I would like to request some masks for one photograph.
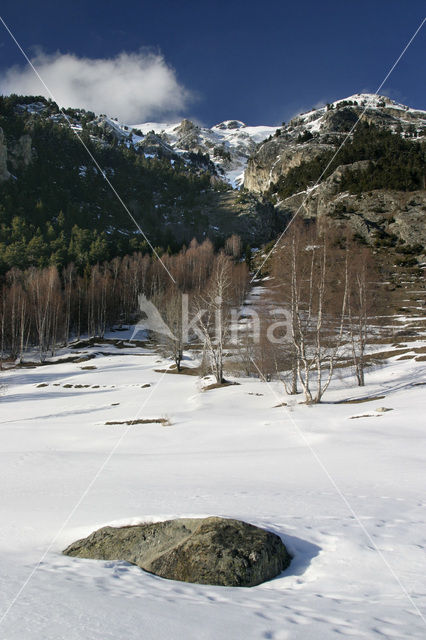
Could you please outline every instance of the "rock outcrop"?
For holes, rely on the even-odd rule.
[[[0,127],[0,182],[7,180],[10,176],[9,172],[7,168],[7,147],[4,138],[3,130]]]
[[[358,237],[363,239],[368,245],[385,246],[388,242],[390,247],[396,243],[413,246],[422,245],[424,254],[426,245],[426,191],[398,191],[381,189],[358,194],[340,193],[339,184],[346,170],[364,170],[369,161],[362,161],[351,165],[338,167],[331,175],[308,194],[304,191],[284,199],[277,204],[276,209],[279,215],[293,215],[298,211],[306,218],[317,219],[319,223],[332,222],[335,229],[341,223],[344,227],[348,223]],[[421,249],[415,253],[422,254]]]
[[[32,159],[31,137],[27,134],[22,135],[15,143],[8,148],[4,136],[3,130],[0,127],[0,183],[10,178],[10,174],[8,167],[8,163],[12,171],[29,165]]]
[[[276,137],[260,146],[259,151],[250,157],[244,175],[244,187],[250,191],[259,194],[265,193],[273,183],[277,182],[280,177],[285,175],[294,167],[300,166],[304,162],[312,159],[317,156],[321,155],[324,151],[333,149],[332,145],[320,144],[302,144],[298,145],[280,137]]]
[[[96,531],[86,538],[73,543],[64,551],[65,555],[83,558],[126,561],[134,564],[149,572],[164,578],[193,583],[227,586],[254,586],[271,579],[283,571],[290,563],[291,559],[283,543],[277,535],[242,521],[217,517],[200,519],[179,519],[156,523],[117,528],[105,527]]]
[[[32,158],[32,143],[31,138],[28,134],[24,134],[19,138],[13,146],[9,153],[9,160],[12,166],[12,170],[28,166],[31,162]]]

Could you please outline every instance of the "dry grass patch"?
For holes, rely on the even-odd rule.
[[[221,383],[213,383],[209,385],[202,387],[202,391],[206,391],[214,389],[222,388],[232,386],[236,386],[240,384],[237,382],[225,381]]]
[[[380,395],[378,396],[366,397],[351,399],[346,399],[335,402],[335,404],[358,404],[363,403],[384,399],[385,397],[384,395]]]
[[[169,418],[164,417],[160,418],[154,418],[138,419],[123,421],[107,421],[104,425],[129,425],[129,426],[141,424],[161,424],[164,426],[170,426],[171,424]]]
[[[199,376],[200,372],[198,367],[181,367],[180,372],[175,365],[174,365],[166,369],[155,369],[154,371],[158,373],[165,373],[182,375]]]
[[[418,347],[413,349],[416,354],[426,354],[426,346],[422,346],[424,347]]]

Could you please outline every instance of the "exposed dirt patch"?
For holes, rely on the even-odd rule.
[[[77,363],[85,362],[94,359],[96,356],[96,354],[86,354],[86,355],[79,357],[76,359],[75,360],[71,359],[68,361],[72,362],[73,361]],[[64,360],[63,360],[59,362],[64,362]]]
[[[109,421],[104,424],[107,425],[126,425],[151,424],[161,424],[164,426],[170,426],[170,422],[168,418],[152,418],[150,419],[139,419],[123,421]]]
[[[347,399],[338,401],[333,404],[357,404],[364,403],[383,399],[385,398],[384,394],[379,396],[365,397],[353,399]]]
[[[370,354],[366,359],[383,360],[393,357],[397,356],[404,355],[412,350],[408,348],[406,349],[398,349],[382,351],[375,353]]]
[[[426,354],[426,346],[422,346],[424,347],[420,347],[414,348],[414,352],[420,354]]]
[[[202,388],[202,391],[206,391],[214,389],[222,388],[226,387],[240,385],[238,384],[240,383],[236,382],[225,381],[221,383],[213,383]]]
[[[177,368],[175,365],[171,367],[166,369],[155,369],[154,371],[158,373],[162,373],[177,374],[195,376],[199,376],[200,374],[199,368],[197,367],[191,368],[193,367],[181,367],[180,371],[179,372]]]

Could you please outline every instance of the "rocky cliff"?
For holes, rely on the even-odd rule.
[[[297,117],[261,145],[250,159],[245,173],[244,188],[257,195],[264,194],[273,201],[279,218],[297,215],[335,225],[349,225],[360,240],[376,247],[392,248],[423,260],[426,243],[426,193],[425,186],[426,112],[410,109],[387,98],[362,94],[327,106]]]
[[[5,138],[3,130],[0,127],[0,183],[10,178],[10,174],[8,167],[13,171],[18,168],[26,167],[30,164],[32,157],[31,137],[27,134],[20,136],[13,144],[8,147]]]
[[[426,132],[426,112],[417,110],[398,104],[386,97],[367,94],[359,94],[295,117],[289,123],[278,130],[275,136],[263,142],[248,162],[244,177],[244,187],[250,191],[264,194],[281,176],[285,176],[291,169],[327,151],[337,149],[348,137],[352,137],[351,130],[359,119],[413,140],[424,139]]]
[[[302,192],[286,198],[275,206],[278,215],[293,215],[297,212],[304,218],[317,219],[322,225],[331,223],[336,227],[349,225],[359,239],[375,247],[398,247],[405,252],[416,255],[424,255],[426,244],[426,190],[421,190],[405,192],[396,190],[382,189],[356,194],[340,191],[340,183],[347,171],[363,171],[368,163],[360,162],[355,165],[337,167],[333,174],[308,193]]]
[[[7,147],[4,138],[3,130],[0,127],[0,183],[8,179],[10,175],[7,168]]]

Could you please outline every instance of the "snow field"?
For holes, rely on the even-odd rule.
[[[71,640],[265,638],[299,640],[338,638],[425,638],[425,624],[415,608],[426,614],[425,560],[426,534],[424,389],[425,363],[392,359],[388,365],[367,375],[368,386],[360,393],[347,377],[337,381],[321,406],[305,407],[298,398],[284,397],[280,383],[268,385],[254,379],[240,379],[238,385],[203,392],[197,377],[157,373],[167,363],[148,349],[111,350],[84,364],[63,363],[5,372],[6,392],[0,401],[0,512],[1,528],[0,617],[43,557],[40,565],[0,625],[0,639]],[[219,515],[244,519],[280,534],[295,558],[287,571],[274,580],[247,590],[179,583],[158,578],[125,563],[83,560],[60,555],[67,544],[106,524],[119,525],[177,517]],[[107,421],[137,418],[168,417],[172,425],[151,424],[105,426]],[[339,400],[364,395],[386,397],[357,404],[333,404]],[[99,475],[70,519],[70,514],[100,469]],[[350,504],[349,510],[327,473]],[[290,403],[286,408],[276,408],[279,399]],[[376,410],[384,406],[393,410],[383,413]]]

